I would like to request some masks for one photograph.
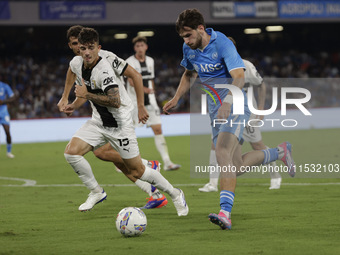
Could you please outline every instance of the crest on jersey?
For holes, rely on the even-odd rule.
[[[215,51],[212,55],[212,59],[216,60],[218,57],[218,53],[216,52]]]
[[[189,55],[189,59],[194,59],[195,57],[194,53],[193,55]]]

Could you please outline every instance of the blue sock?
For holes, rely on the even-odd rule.
[[[269,148],[271,149],[262,150],[264,153],[264,161],[261,163],[264,165],[277,160],[278,158],[278,152],[277,148]]]
[[[235,194],[233,192],[225,190],[222,190],[220,193],[220,203],[221,209],[226,211],[230,213],[233,205],[234,199]]]
[[[12,144],[7,144],[7,153],[11,153],[12,149]]]

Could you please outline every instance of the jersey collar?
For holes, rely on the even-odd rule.
[[[206,32],[211,36],[210,41],[209,43],[214,41],[217,37],[217,33],[211,28],[206,28]]]

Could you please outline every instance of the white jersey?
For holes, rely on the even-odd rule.
[[[243,59],[246,68],[245,75],[245,82],[244,89],[248,94],[248,89],[250,86],[254,87],[259,86],[262,84],[263,80],[259,73],[257,71],[255,67],[250,61]],[[262,140],[261,132],[259,127],[254,127],[246,126],[244,129],[243,135],[243,139],[248,142],[253,143],[257,142]],[[257,102],[253,92],[253,97],[252,101],[255,108],[257,108]],[[256,116],[252,113],[249,119],[250,120],[255,119]]]
[[[248,88],[251,86],[256,87],[254,86],[259,86],[262,84],[263,80],[263,79],[260,75],[255,67],[250,61],[243,59],[246,69],[245,74],[245,80],[244,89],[248,94]],[[257,103],[253,92],[253,105],[256,109],[257,107]]]
[[[120,81],[123,85],[124,83],[123,78],[123,74],[128,65],[125,60],[122,59],[113,53],[109,51],[101,49],[99,52],[99,56],[106,60],[110,63],[113,70],[119,79],[119,83]]]
[[[127,125],[131,125],[132,121],[131,114],[133,107],[132,103],[126,91],[124,86],[113,70],[112,64],[102,57],[92,69],[84,69],[83,64],[83,60],[81,56],[76,56],[71,60],[70,65],[71,71],[77,75],[76,83],[81,85],[83,78],[88,91],[95,94],[106,94],[107,89],[114,87],[118,87],[119,89],[121,104],[119,108],[103,106],[97,104],[90,101],[92,109],[92,119],[97,123],[105,127],[121,128]],[[119,65],[117,65],[117,70],[119,70]]]
[[[149,89],[153,89],[152,81],[155,77],[154,66],[154,59],[148,56],[145,57],[145,62],[140,62],[134,55],[129,57],[126,61],[126,62],[142,75],[143,83],[144,87],[148,87]],[[153,105],[158,108],[157,102],[155,96],[155,94],[144,94],[144,102],[145,106],[149,105]],[[136,93],[134,87],[129,84],[129,82],[127,82],[127,91],[132,101],[137,103],[136,98]]]

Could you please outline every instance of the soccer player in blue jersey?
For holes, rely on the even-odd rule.
[[[1,123],[6,133],[7,151],[7,156],[8,158],[12,158],[16,157],[12,154],[12,144],[10,130],[10,116],[8,111],[7,104],[12,102],[15,100],[15,96],[12,90],[9,85],[5,83],[0,81],[0,125]]]
[[[209,215],[210,221],[218,225],[223,229],[231,229],[231,211],[234,200],[236,184],[236,171],[233,169],[239,169],[243,164],[240,141],[241,141],[244,127],[243,123],[249,119],[250,113],[244,91],[242,95],[244,102],[244,114],[233,114],[233,96],[230,90],[223,88],[217,88],[215,84],[231,84],[239,88],[233,87],[234,91],[238,89],[242,89],[244,85],[244,72],[245,66],[235,47],[231,41],[222,33],[215,31],[211,28],[206,28],[203,16],[197,9],[187,9],[180,14],[176,22],[176,29],[178,33],[184,40],[183,49],[183,59],[181,63],[185,70],[181,78],[180,83],[175,95],[163,108],[164,112],[168,114],[170,109],[176,106],[180,98],[190,87],[194,79],[199,78],[201,83],[205,84],[209,92],[214,96],[216,101],[220,98],[223,103],[219,104],[215,104],[213,99],[208,96],[208,108],[212,124],[217,119],[227,120],[227,124],[217,125],[212,125],[213,140],[216,150],[216,154],[218,165],[225,170],[221,172],[220,185],[221,190],[220,195],[220,203],[221,209],[218,214],[213,213]],[[290,144],[286,142],[275,148],[259,151],[253,151],[246,153],[247,161],[254,165],[266,164],[275,160],[280,159],[290,168],[295,167],[294,163],[291,157]]]

